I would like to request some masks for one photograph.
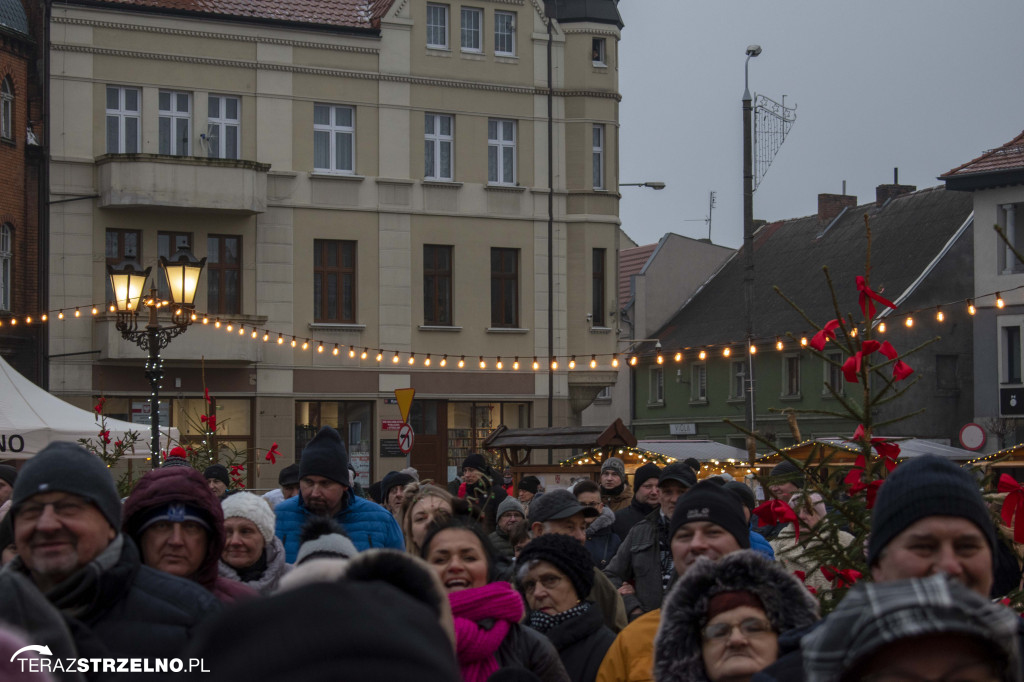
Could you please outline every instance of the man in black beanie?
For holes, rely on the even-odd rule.
[[[647,463],[637,469],[634,474],[633,487],[634,493],[630,505],[615,512],[616,519],[611,531],[621,538],[625,538],[631,528],[657,509],[658,501],[658,481],[661,469],[653,463]]]
[[[227,490],[230,486],[230,480],[228,470],[224,465],[218,464],[214,464],[205,468],[202,473],[215,497],[221,500],[226,496]]]
[[[404,540],[400,529],[392,514],[374,502],[354,495],[350,490],[349,457],[343,440],[337,430],[325,425],[303,450],[299,464],[299,495],[283,501],[275,507],[276,520],[275,533],[285,545],[287,563],[294,563],[300,546],[302,529],[309,517],[314,515],[330,517],[343,527],[358,550],[362,551],[369,548],[391,548],[405,551]]]

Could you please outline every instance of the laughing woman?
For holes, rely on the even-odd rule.
[[[447,593],[454,618],[459,666],[464,682],[485,682],[490,675],[501,668],[516,667],[525,668],[546,682],[569,682],[568,677],[555,649],[549,641],[537,632],[519,624],[524,614],[523,600],[508,582],[495,580],[495,558],[487,537],[477,525],[457,517],[432,526],[428,531],[422,545],[422,556],[437,574]]]

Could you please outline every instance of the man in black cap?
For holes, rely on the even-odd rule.
[[[369,548],[389,548],[404,550],[404,539],[395,518],[379,505],[354,495],[350,490],[349,457],[344,443],[338,431],[329,426],[324,426],[302,451],[300,465],[299,495],[280,503],[275,509],[276,519],[275,533],[285,545],[287,563],[294,563],[301,543],[302,528],[309,517],[316,515],[332,518],[345,529],[356,548],[362,551]]]
[[[17,470],[11,465],[2,464],[0,467],[0,507],[10,499],[17,476]]]
[[[680,462],[673,462],[660,471],[658,482],[658,508],[632,527],[620,546],[615,556],[604,571],[623,596],[624,603],[631,620],[660,607],[663,598],[675,576],[670,549],[670,521],[678,499],[690,488],[696,484],[696,477],[691,468]]]
[[[659,492],[658,486],[661,469],[653,463],[649,462],[635,470],[633,484],[634,494],[630,505],[615,512],[616,519],[611,531],[621,538],[625,538],[631,528],[657,509]]]
[[[299,464],[292,464],[285,467],[279,472],[278,481],[278,487],[266,493],[262,496],[273,510],[281,502],[298,494],[299,480]]]
[[[138,547],[121,531],[121,503],[110,473],[100,459],[75,443],[55,441],[25,464],[13,488],[11,515],[18,555],[0,574],[0,596],[4,621],[25,631],[33,643],[50,646],[55,657],[135,657],[160,658],[180,656],[195,627],[221,608],[215,597],[197,584],[141,564]]]
[[[531,537],[540,537],[546,534],[559,534],[572,537],[584,545],[586,540],[586,519],[598,517],[599,513],[595,508],[581,505],[570,491],[563,489],[558,489],[536,497],[531,505],[527,519],[530,526]],[[595,579],[593,587],[586,599],[595,602],[601,610],[606,625],[614,632],[618,632],[626,626],[627,620],[623,602],[615,587],[603,573],[594,566]]]

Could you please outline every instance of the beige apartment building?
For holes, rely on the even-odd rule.
[[[395,388],[416,389],[411,418],[417,440],[408,461],[426,477],[443,480],[492,428],[548,425],[548,358],[562,359],[553,381],[551,420],[555,426],[579,424],[580,413],[615,373],[588,368],[589,356],[615,352],[618,209],[618,49],[621,25],[614,2],[553,1],[550,31],[541,0],[395,0],[204,2],[202,8],[175,0],[69,0],[52,6],[50,63],[51,201],[50,308],[68,313],[49,329],[50,390],[84,407],[103,394],[108,413],[148,424],[144,351],[122,339],[104,305],[111,299],[105,266],[131,259],[149,267],[184,244],[206,261],[195,306],[201,319],[163,350],[162,418],[195,438],[207,388],[219,421],[215,444],[246,451],[249,487],[273,487],[278,472],[323,424],[340,428],[364,484],[408,463],[397,447]],[[551,54],[552,174],[548,169],[548,50]],[[553,185],[552,270],[548,268],[548,184]],[[262,456],[275,441],[284,455],[274,467]],[[575,371],[563,359],[581,358]]]

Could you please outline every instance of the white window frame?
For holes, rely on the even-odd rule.
[[[13,140],[13,104],[14,98],[13,85],[10,76],[4,78],[0,83],[0,137],[9,140]]]
[[[612,397],[612,386],[604,386],[598,393],[595,398],[595,402],[606,402],[611,401]]]
[[[660,366],[653,366],[649,368],[649,405],[664,405],[664,369]]]
[[[137,153],[141,151],[141,92],[138,88],[122,86],[106,85],[105,95],[108,100],[112,90],[118,92],[118,107],[114,109],[107,107],[105,111],[105,125],[108,137],[106,141],[106,153],[116,154]],[[134,143],[134,149],[129,149],[126,122],[134,119],[136,126],[136,131]],[[118,139],[112,142],[109,138],[109,126],[111,119],[116,119],[118,126]],[[136,109],[127,109],[126,104],[128,92],[135,92]]]
[[[426,112],[425,117],[424,139],[425,169],[425,179],[441,181],[452,181],[454,176],[454,116],[447,114],[441,114]],[[441,152],[446,144],[448,148],[448,155],[449,161],[446,175],[442,169]],[[428,157],[427,148],[433,148],[433,161],[432,168],[427,168],[426,165]],[[448,134],[441,133],[443,120],[448,120]],[[427,132],[431,126],[434,132]]]
[[[169,109],[159,103],[159,113],[158,140],[160,154],[176,156],[191,156],[191,141],[192,97],[191,93],[171,90],[160,90],[158,94],[158,102],[165,96],[169,97]],[[179,139],[177,133],[179,121],[185,121],[185,140]],[[181,101],[183,97],[187,108],[184,112],[179,110],[177,106]],[[163,126],[167,123],[166,132]],[[165,141],[165,134],[169,136]]]
[[[462,7],[460,11],[460,48],[462,52],[475,53],[483,53],[484,10],[480,8],[466,7]],[[477,25],[474,27],[467,28],[467,16],[475,16]],[[467,37],[472,38],[475,34],[475,46],[471,45],[467,46]]]
[[[824,379],[824,383],[833,387],[837,395],[845,395],[845,378],[840,366],[835,366],[827,360],[830,359],[836,361],[841,365],[843,364],[843,353],[836,351],[826,353],[827,359],[823,360]],[[828,397],[833,396],[826,386],[822,386],[822,395]]]
[[[4,223],[0,228],[0,310],[11,311],[11,293],[13,262],[13,226],[9,223]]]
[[[732,360],[729,365],[730,371],[730,386],[729,397],[733,400],[739,400],[744,398],[747,378],[747,365],[745,360]]]
[[[435,3],[428,3],[426,7],[427,14],[426,23],[426,44],[429,49],[449,50],[450,9],[448,5]],[[443,20],[441,24],[436,23],[439,17]],[[438,41],[438,37],[443,37],[443,41]],[[437,36],[439,31],[444,36]]]
[[[488,119],[488,185],[516,186],[517,173],[517,121],[513,119]],[[512,159],[512,178],[505,177],[504,163],[505,153],[511,149]],[[490,163],[492,151],[496,159],[496,172],[492,176]],[[510,124],[512,140],[505,139],[505,133],[508,129],[505,124]],[[496,124],[495,132],[492,136],[492,124]]]
[[[494,41],[495,55],[499,56],[516,57],[516,32],[517,14],[514,12],[500,11],[495,11],[494,16]],[[504,50],[506,42],[509,48]]]
[[[605,189],[604,175],[605,175],[604,151],[605,147],[605,126],[602,124],[594,124],[592,132],[592,139],[593,147],[592,151],[593,175],[593,187],[596,191]]]
[[[607,66],[607,59],[606,54],[607,46],[607,42],[605,38],[600,38],[596,37],[592,39],[592,51],[596,46],[598,54],[596,55],[592,55],[592,62],[594,66],[604,67]]]
[[[690,365],[691,379],[691,390],[690,401],[705,403],[708,401],[707,388],[707,370],[706,363],[701,362],[697,362]]]
[[[208,104],[217,101],[217,109],[219,115],[208,115],[206,136],[207,154],[208,158],[231,159],[239,159],[241,139],[240,133],[241,99],[235,96],[212,94],[208,94]],[[232,118],[227,115],[227,103],[232,100],[235,102],[236,117]],[[227,150],[227,142],[230,137],[234,139],[235,156],[229,156]],[[214,110],[209,105],[208,112]]]
[[[322,103],[314,103],[314,171],[320,173],[342,175],[353,175],[355,167],[355,107]],[[316,166],[316,144],[315,139],[317,133],[324,133],[328,134],[329,154],[328,167]],[[339,136],[349,136],[351,154],[348,160],[348,168],[343,167],[337,156],[337,141]],[[325,124],[316,123],[316,109],[324,106],[329,112],[329,122]],[[338,113],[344,110],[350,111],[351,125],[338,124],[339,117]]]
[[[782,356],[782,382],[780,394],[782,398],[797,398],[801,396],[802,375],[801,358],[799,354],[791,353]],[[791,381],[790,368],[795,366],[796,382],[796,390],[792,391],[793,386]]]
[[[1012,387],[1024,385],[1024,328],[1024,316],[999,316],[997,321],[998,335],[998,373],[1000,386],[1008,386]],[[1020,381],[1011,381],[1010,370],[1010,361],[1011,349],[1008,342],[1008,329],[1016,329],[1018,347],[1016,351],[1016,363],[1018,370],[1022,375]]]

